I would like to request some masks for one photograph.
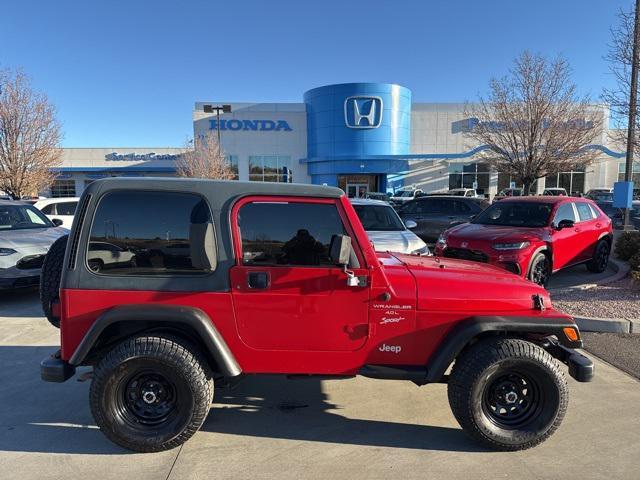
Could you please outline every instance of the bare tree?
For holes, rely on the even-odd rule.
[[[489,148],[482,154],[497,172],[509,174],[524,187],[525,194],[529,195],[530,187],[537,179],[563,171],[569,171],[590,164],[599,152],[586,147],[601,133],[603,121],[602,111],[590,104],[587,97],[578,97],[576,87],[570,80],[570,67],[563,58],[552,60],[525,51],[514,62],[508,76],[490,81],[488,97],[466,107],[465,114],[473,119],[471,127],[467,133],[468,138]]]
[[[61,127],[56,118],[56,110],[44,94],[32,90],[28,77],[20,70],[14,71],[4,68],[0,73],[0,188],[15,199],[27,194],[35,194],[49,187],[56,175],[52,169],[60,165],[61,149],[60,151]]]
[[[626,146],[627,141],[627,123],[629,116],[629,99],[631,87],[631,70],[633,59],[633,47],[635,14],[633,9],[627,11],[621,9],[618,13],[618,24],[610,28],[612,38],[609,47],[609,52],[604,58],[609,64],[609,69],[615,80],[615,87],[603,90],[602,99],[605,103],[609,104],[611,109],[613,122],[617,129],[612,132],[613,139]],[[634,141],[634,146],[640,146],[640,117],[636,116],[636,125]]]
[[[177,175],[182,177],[197,178],[203,178],[223,180],[229,180],[234,179],[236,175],[224,153],[220,147],[215,136],[212,132],[210,132],[200,137],[196,137],[192,146],[189,144],[187,150],[180,157],[176,165]]]

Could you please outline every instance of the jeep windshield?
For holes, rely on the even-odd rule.
[[[548,224],[553,207],[552,203],[522,202],[513,202],[509,201],[496,203],[479,214],[471,223],[477,224],[516,227],[528,227],[537,228],[542,227]]]
[[[15,204],[17,205],[0,205],[0,230],[17,230],[54,227],[50,220],[35,208],[29,205]]]
[[[363,226],[366,231],[402,231],[406,229],[404,225],[392,207],[381,205],[354,205],[354,208]]]

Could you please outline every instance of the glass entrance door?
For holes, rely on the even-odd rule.
[[[369,184],[365,183],[347,183],[346,187],[346,191],[348,198],[366,198],[367,194],[369,191]]]

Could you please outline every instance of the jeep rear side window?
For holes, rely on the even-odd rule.
[[[242,241],[242,260],[244,265],[268,265],[331,266],[332,263],[329,258],[329,246],[333,235],[345,235],[346,232],[335,204],[309,203],[282,203],[257,202],[246,204],[240,208],[238,215],[238,224]]]
[[[203,272],[192,265],[190,232],[194,231],[192,225],[211,222],[210,208],[201,196],[193,194],[168,192],[141,192],[124,191],[108,193],[100,200],[92,225],[86,259],[87,266],[95,273],[104,274],[141,276],[172,275],[192,275]]]

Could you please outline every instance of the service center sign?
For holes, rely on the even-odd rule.
[[[221,131],[225,130],[236,131],[293,131],[286,120],[251,120],[229,119],[221,119],[219,127]],[[209,130],[218,130],[218,119],[213,119],[209,121]]]

